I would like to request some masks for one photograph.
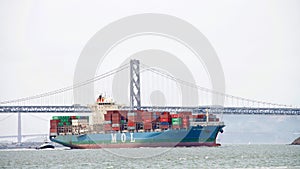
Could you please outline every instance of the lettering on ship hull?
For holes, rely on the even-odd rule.
[[[117,134],[115,133],[111,133],[111,143],[117,143]],[[121,142],[124,143],[127,141],[127,138],[125,133],[121,133],[120,138]],[[135,142],[135,137],[134,139],[133,133],[130,133],[130,141],[128,141],[132,143]]]

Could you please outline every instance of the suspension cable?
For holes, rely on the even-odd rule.
[[[19,102],[36,99],[61,93],[86,85],[94,82],[105,78],[110,76],[123,70],[128,68],[129,66],[129,64],[125,64],[117,68],[102,74],[95,77],[82,82],[77,83],[73,85],[72,85],[59,89],[44,93],[18,99],[11,100],[5,101],[0,102],[0,104],[4,104],[11,103]]]
[[[219,95],[224,95],[222,96],[233,98],[239,100],[244,100],[250,102],[255,102],[260,103],[273,105],[277,106],[288,107],[293,107],[283,104],[278,104],[267,102],[260,101],[256,100],[253,100],[241,97],[231,95],[227,94],[211,89],[206,88],[190,82],[185,81],[170,75],[157,69],[141,63],[141,67],[145,68],[144,69],[144,70],[148,70],[152,72],[170,79],[181,84],[191,87],[196,88],[202,90],[200,91],[208,92]]]

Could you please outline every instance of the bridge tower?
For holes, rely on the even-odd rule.
[[[130,106],[131,110],[135,109],[140,110],[141,108],[140,89],[140,71],[139,64],[140,64],[139,60],[132,59],[134,60],[130,60]]]

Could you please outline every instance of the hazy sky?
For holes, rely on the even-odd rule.
[[[60,88],[72,84],[77,60],[85,44],[99,30],[110,23],[127,16],[144,13],[158,13],[171,15],[182,19],[193,25],[206,36],[216,51],[224,71],[226,87],[226,93],[247,98],[291,105],[300,105],[300,78],[299,74],[300,52],[300,2],[296,0],[282,1],[267,0],[245,1],[191,1],[187,2],[170,0],[164,1],[87,1],[27,1],[8,0],[0,2],[0,75],[1,79],[0,96],[1,101],[28,96]],[[0,123],[11,128],[6,130],[0,128],[0,135],[8,135],[16,133],[16,116]],[[46,133],[48,126],[38,130],[31,126],[24,126],[24,131],[35,133]],[[299,117],[294,117],[289,132],[299,132]],[[40,127],[49,123],[43,122],[37,122]],[[179,59],[185,60],[185,56],[180,54]],[[263,123],[257,118],[258,124]],[[23,117],[29,119],[33,118]]]

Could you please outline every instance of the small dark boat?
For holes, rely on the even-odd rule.
[[[37,149],[54,149],[55,147],[51,144],[49,142],[45,142],[45,143],[41,145],[38,147],[35,148]]]

